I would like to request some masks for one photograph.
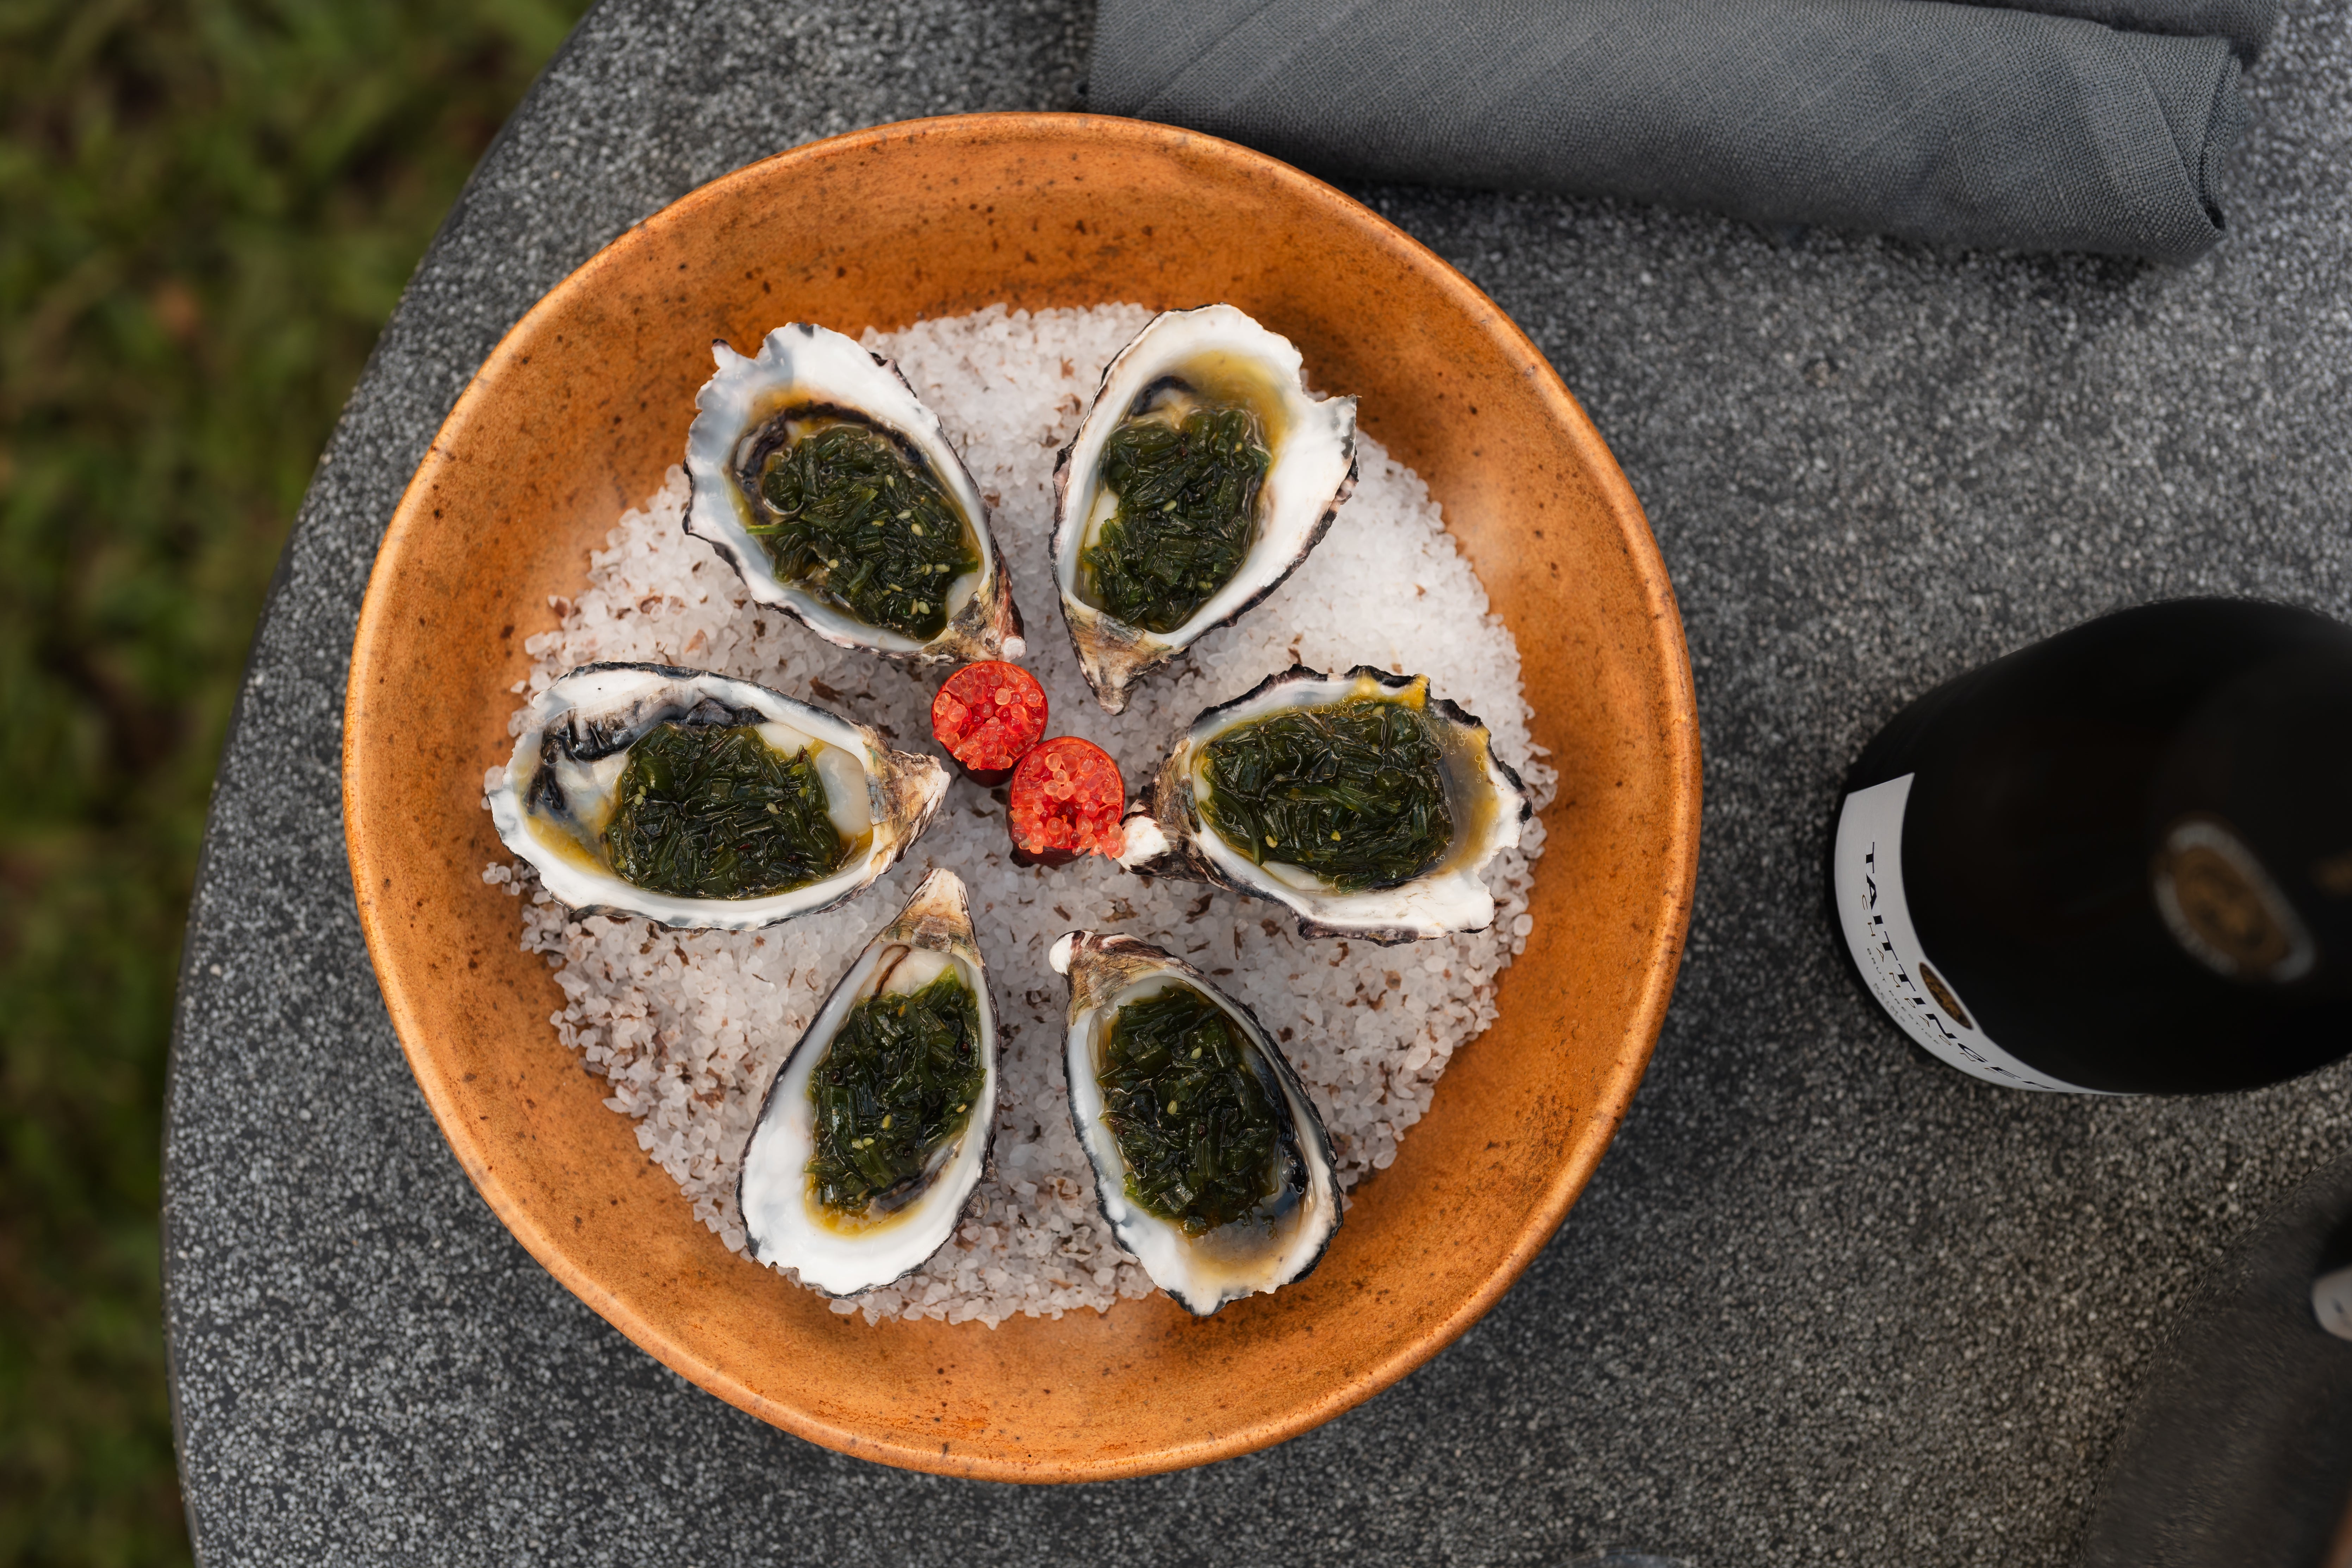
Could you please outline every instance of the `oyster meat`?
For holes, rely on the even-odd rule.
[[[1494,919],[1494,901],[1482,873],[1496,854],[1517,844],[1531,806],[1519,775],[1494,754],[1487,728],[1451,701],[1431,700],[1425,676],[1398,677],[1362,665],[1338,678],[1300,667],[1267,679],[1243,697],[1202,712],[1178,741],[1124,823],[1123,865],[1135,872],[1205,881],[1285,904],[1297,913],[1301,935],[1358,937],[1390,945],[1448,932],[1483,931]]]
[[[756,356],[742,357],[722,341],[712,344],[718,370],[698,393],[685,459],[692,492],[685,531],[709,542],[737,571],[755,601],[794,616],[828,641],[925,663],[1021,658],[1025,651],[1020,619],[982,496],[935,415],[919,401],[894,365],[840,333],[809,323],[790,323],[769,333]]]
[[[1354,397],[1320,398],[1306,390],[1300,351],[1232,305],[1222,303],[1156,316],[1108,364],[1095,402],[1055,464],[1053,562],[1064,614],[1084,674],[1108,712],[1123,711],[1132,681],[1260,602],[1300,563],[1324,535],[1356,480]]]
[[[1278,1289],[1313,1270],[1341,1220],[1332,1152],[1319,1116],[1287,1061],[1254,1016],[1183,961],[1132,937],[1080,931],[1064,934],[1049,952],[1049,963],[1069,982],[1066,1065],[1071,1120],[1095,1173],[1097,1200],[1120,1245],[1139,1259],[1155,1284],[1195,1315],[1209,1315],[1233,1300]]]
[[[536,868],[546,889],[573,911],[631,914],[677,927],[747,931],[836,905],[877,879],[929,825],[950,781],[938,761],[886,748],[875,731],[752,683],[702,671],[651,664],[590,664],[567,672],[531,703],[502,781],[488,795],[494,823],[507,847]]]
[[[804,1282],[839,1297],[887,1284],[919,1266],[950,1237],[983,1172],[992,1131],[997,1088],[995,1021],[984,966],[971,925],[965,885],[952,871],[929,873],[904,908],[843,976],[772,1083],[743,1159],[738,1194],[751,1253],[764,1265],[795,1269]]]

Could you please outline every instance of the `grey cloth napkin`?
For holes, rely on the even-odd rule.
[[[1826,226],[1978,247],[2093,251],[2186,262],[2208,250],[2223,231],[2211,176],[2243,123],[2237,49],[2260,47],[2275,0],[2034,0],[2039,5],[2190,24],[2234,15],[2246,41],[2121,30],[2077,16],[1927,0],[1101,0],[1088,90],[1098,110],[1187,126],[1243,142],[1329,177],[1597,194],[1721,213],[1768,226]]]
[[[2250,64],[2258,57],[2280,18],[2281,0],[1975,0],[1979,3],[2086,19],[2121,29],[2181,37],[2221,37],[2229,39],[2241,60]]]

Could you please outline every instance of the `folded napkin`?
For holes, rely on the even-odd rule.
[[[2223,232],[2211,176],[2243,122],[2239,57],[2258,51],[2276,16],[2276,0],[2032,0],[2083,16],[1925,0],[1100,0],[1089,95],[1098,110],[1183,125],[1245,143],[1328,176],[1602,195],[1717,212],[1772,226],[1817,225],[1982,247],[2102,252],[2184,262],[2203,254]],[[2227,25],[2235,34],[2181,37],[2152,29]],[[2106,26],[2113,16],[2151,30]]]
[[[2280,19],[2280,0],[1978,0],[1978,3],[2081,18],[2127,30],[2183,37],[2220,37],[2229,39],[2242,61],[2253,62]]]

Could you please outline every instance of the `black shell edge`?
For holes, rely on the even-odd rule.
[[[761,584],[732,545],[697,531],[693,526],[698,483],[692,468],[681,463],[689,488],[680,523],[681,532],[705,544],[732,570],[756,604],[789,616],[817,637],[833,645],[926,668],[1002,657],[1004,641],[1025,638],[1023,618],[1013,597],[1004,553],[992,527],[992,514],[982,491],[934,411],[918,396],[896,362],[866,350],[869,358],[898,379],[924,415],[980,502],[982,515],[975,521],[976,531],[986,539],[989,565],[968,612],[982,602],[992,581],[995,582],[1005,611],[1003,616],[981,616],[987,623],[957,638],[958,620],[951,619],[940,637],[914,650],[886,649],[821,628],[787,597],[768,598],[761,594]],[[771,331],[798,329],[810,337],[816,323],[787,322]],[[938,648],[937,644],[952,638],[961,645],[953,649]],[[992,631],[997,647],[988,647]]]
[[[1469,712],[1450,699],[1433,699],[1432,703],[1442,714],[1466,726],[1485,731],[1487,737],[1486,756],[1501,772],[1519,800],[1518,820],[1524,824],[1535,815],[1531,798],[1521,774],[1494,749],[1492,739],[1492,731],[1481,718]]]
[[[869,876],[850,885],[831,900],[759,924],[738,926],[683,922],[615,905],[594,903],[576,906],[557,899],[571,921],[593,916],[645,921],[667,930],[740,932],[766,929],[787,921],[830,911],[859,895],[900,864],[917,841],[929,830],[946,798],[943,790],[929,809],[913,817],[897,851]],[[873,746],[903,765],[918,763],[932,767],[941,766],[934,757],[888,747],[869,725],[755,682],[709,670],[647,662],[597,661],[574,667],[557,678],[558,683],[573,676],[615,670],[656,674],[670,679],[714,679],[751,687],[791,706],[819,714],[861,731]],[[509,845],[506,848],[538,871],[537,863]]]
[[[803,710],[858,731],[877,749],[897,756],[937,763],[923,753],[901,752],[887,745],[877,731],[868,724],[802,698],[796,698],[759,682],[713,670],[650,662],[625,661],[596,661],[570,668],[551,683],[549,689],[573,677],[614,671],[650,674],[671,679],[690,681],[713,680],[749,688],[778,700],[788,708]]]
[[[1076,930],[1065,934],[1077,946],[1153,959],[1179,973],[1238,1013],[1247,1023],[1256,1041],[1274,1066],[1287,1099],[1303,1112],[1325,1169],[1330,1173],[1335,1214],[1317,1249],[1296,1272],[1265,1290],[1224,1296],[1202,1310],[1154,1279],[1154,1286],[1197,1319],[1211,1317],[1225,1306],[1255,1295],[1269,1295],[1314,1273],[1344,1220],[1344,1196],[1338,1184],[1336,1157],[1318,1110],[1274,1037],[1251,1008],[1213,984],[1207,976],[1181,958],[1139,938],[1123,933]],[[1106,1173],[1096,1158],[1066,1083],[1070,1062],[1067,1032],[1072,1026],[1066,1008],[1063,1061],[1066,1077],[1066,1100],[1072,1128],[1096,1177],[1097,1206],[1129,1255],[1140,1257],[1128,1243],[1129,1227],[1109,1220],[1103,1195],[1105,1183],[1123,1183],[1123,1173]],[[1076,983],[1066,974],[1066,983],[1075,1002]]]
[[[877,648],[870,651],[926,666],[1003,658],[1005,642],[1024,639],[1024,622],[1013,593],[1007,557],[993,528],[993,513],[981,487],[936,412],[919,397],[896,361],[868,350],[869,356],[900,383],[960,472],[979,505],[980,516],[973,520],[976,532],[985,540],[989,559],[982,582],[964,615],[977,611],[992,582],[1001,599],[1003,615],[974,615],[975,625],[965,632],[965,647],[936,652],[926,651],[958,630],[961,616],[925,648],[898,653]]]
[[[1400,946],[1446,935],[1473,934],[1491,929],[1493,922],[1433,931],[1401,925],[1334,924],[1303,913],[1275,893],[1234,879],[1193,847],[1188,804],[1171,800],[1166,761],[1122,819],[1122,824],[1148,816],[1171,847],[1150,860],[1126,868],[1145,877],[1165,876],[1210,885],[1277,905],[1295,917],[1297,933],[1310,940],[1331,938],[1367,941],[1382,947]],[[1335,676],[1297,664],[1267,676],[1244,694],[1201,711],[1185,730],[1178,743],[1191,740],[1213,719],[1237,710],[1284,686],[1309,681],[1344,683],[1368,678],[1388,691],[1402,690],[1425,679],[1422,674],[1400,675],[1361,663]],[[1533,816],[1532,804],[1521,776],[1494,751],[1487,725],[1450,700],[1432,698],[1431,704],[1445,717],[1488,733],[1486,755],[1500,768],[1519,798],[1519,822]]]
[[[1126,710],[1126,691],[1150,673],[1176,659],[1211,632],[1232,626],[1265,600],[1303,564],[1325,538],[1358,484],[1360,466],[1357,443],[1358,426],[1351,418],[1346,440],[1349,468],[1307,536],[1282,571],[1226,616],[1198,630],[1181,646],[1172,647],[1129,670],[1127,679],[1107,694],[1096,679],[1066,609],[1064,622],[1082,672],[1100,705],[1113,715]],[[1060,583],[1070,463],[1076,447],[1121,359],[1162,315],[1183,314],[1181,310],[1160,311],[1107,364],[1094,397],[1068,443],[1057,452],[1052,482],[1054,528],[1049,531],[1049,558],[1057,589]],[[1300,389],[1319,403],[1331,401],[1307,385],[1302,370]],[[1103,619],[1139,637],[1147,634],[1096,611]]]
[[[893,1285],[919,1270],[952,1239],[965,1218],[969,1216],[983,1184],[995,1167],[993,1143],[998,1091],[1001,1086],[1001,1037],[997,1025],[992,989],[987,983],[983,965],[981,1004],[985,1010],[990,1037],[998,1047],[991,1052],[987,1124],[982,1135],[981,1168],[940,1244],[899,1274],[850,1292],[836,1293],[802,1279],[802,1286],[833,1300],[854,1300],[861,1294]],[[744,1226],[746,1257],[761,1268],[781,1271],[782,1267],[761,1256],[760,1240],[753,1233],[742,1198],[743,1173],[750,1147],[766,1122],[774,1097],[801,1052],[809,1048],[818,1026],[871,946],[898,921],[895,915],[859,952],[845,973],[831,986],[809,1026],[779,1063],[761,1095],[760,1107],[738,1154],[737,1212]]]

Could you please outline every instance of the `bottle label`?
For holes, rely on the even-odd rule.
[[[1908,913],[1901,869],[1902,826],[1914,774],[1905,775],[1847,795],[1840,816],[1833,856],[1833,893],[1841,924],[1857,966],[1882,1005],[1925,1050],[1965,1073],[2005,1087],[2056,1092],[2097,1093],[2041,1073],[2004,1051],[1986,1035],[1948,981],[1924,954]]]

